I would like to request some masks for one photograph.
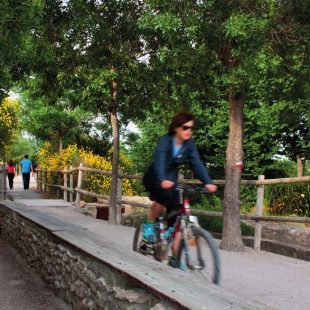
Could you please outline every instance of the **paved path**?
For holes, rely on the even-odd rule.
[[[28,190],[24,190],[23,188],[23,184],[21,175],[17,175],[19,176],[15,176],[14,181],[13,190],[8,190],[8,195],[14,199],[14,200],[19,199],[33,199],[31,200],[44,198],[49,199],[50,197],[42,191],[37,191],[36,188],[36,182],[35,180],[31,175],[30,180],[30,189]]]
[[[222,282],[221,286],[227,291],[236,295],[243,299],[264,305],[263,309],[300,310],[306,310],[310,309],[310,262],[295,259],[266,252],[257,252],[249,248],[247,248],[245,253],[233,253],[224,251],[220,251],[222,263]],[[103,238],[131,251],[132,240],[134,229],[121,226],[116,227],[100,220],[96,220],[82,215],[69,207],[60,208],[53,205],[57,202],[50,200],[49,202],[40,200],[36,202],[26,199],[18,200],[29,207],[33,206],[38,213],[42,212],[56,223],[57,220],[61,220],[65,218],[67,223],[72,223],[86,229],[91,233],[95,234],[98,238]],[[203,279],[195,278],[193,283],[199,281],[203,281]],[[59,200],[57,203],[63,204]]]
[[[65,302],[55,296],[53,292],[48,289],[46,285],[35,272],[29,267],[25,261],[7,242],[0,238],[0,310],[60,310],[69,309]]]

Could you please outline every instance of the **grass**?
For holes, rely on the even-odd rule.
[[[201,227],[211,232],[218,233],[222,233],[223,229],[223,219],[224,218],[220,217],[198,216],[198,220],[199,218],[199,223]],[[254,227],[246,223],[241,221],[240,228],[241,226],[241,231],[243,236],[254,236],[254,231],[255,231]]]
[[[216,233],[222,233],[223,227],[223,218],[217,217],[202,216],[198,216],[199,223],[201,227],[211,232]],[[135,227],[139,224],[141,220],[147,217],[148,210],[139,208],[134,208],[131,212],[125,215],[122,220],[122,225],[126,226]],[[247,236],[254,236],[254,228],[250,225],[244,222],[241,222],[241,229],[242,235]],[[222,207],[217,206],[216,208],[207,208],[200,205],[196,205],[192,207],[195,209],[214,211],[223,211]]]

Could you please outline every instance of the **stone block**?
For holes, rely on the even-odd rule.
[[[133,289],[127,290],[119,288],[114,286],[113,289],[114,293],[115,292],[114,296],[118,299],[122,300],[126,300],[130,302],[131,303],[143,304],[149,301],[149,296],[144,289]]]
[[[58,281],[54,281],[54,284],[55,288],[59,289],[61,286],[60,287],[60,282]]]
[[[86,272],[86,274],[87,278],[91,281],[96,281],[96,276],[94,272],[92,270],[88,269]]]
[[[96,282],[99,288],[105,288],[107,284],[104,278],[102,277],[101,277],[97,279]]]
[[[160,302],[162,303],[158,303],[156,304],[151,308],[149,309],[151,310],[171,310],[175,309],[171,307],[167,304],[165,303]]]

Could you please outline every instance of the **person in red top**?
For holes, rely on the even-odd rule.
[[[12,191],[13,188],[13,182],[15,174],[15,165],[13,161],[14,160],[9,160],[8,165],[6,167],[8,174],[9,186]]]

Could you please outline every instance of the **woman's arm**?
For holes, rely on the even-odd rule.
[[[166,180],[166,172],[167,150],[169,147],[169,139],[166,135],[160,139],[158,144],[155,150],[153,157],[154,172],[157,179],[160,183]]]

